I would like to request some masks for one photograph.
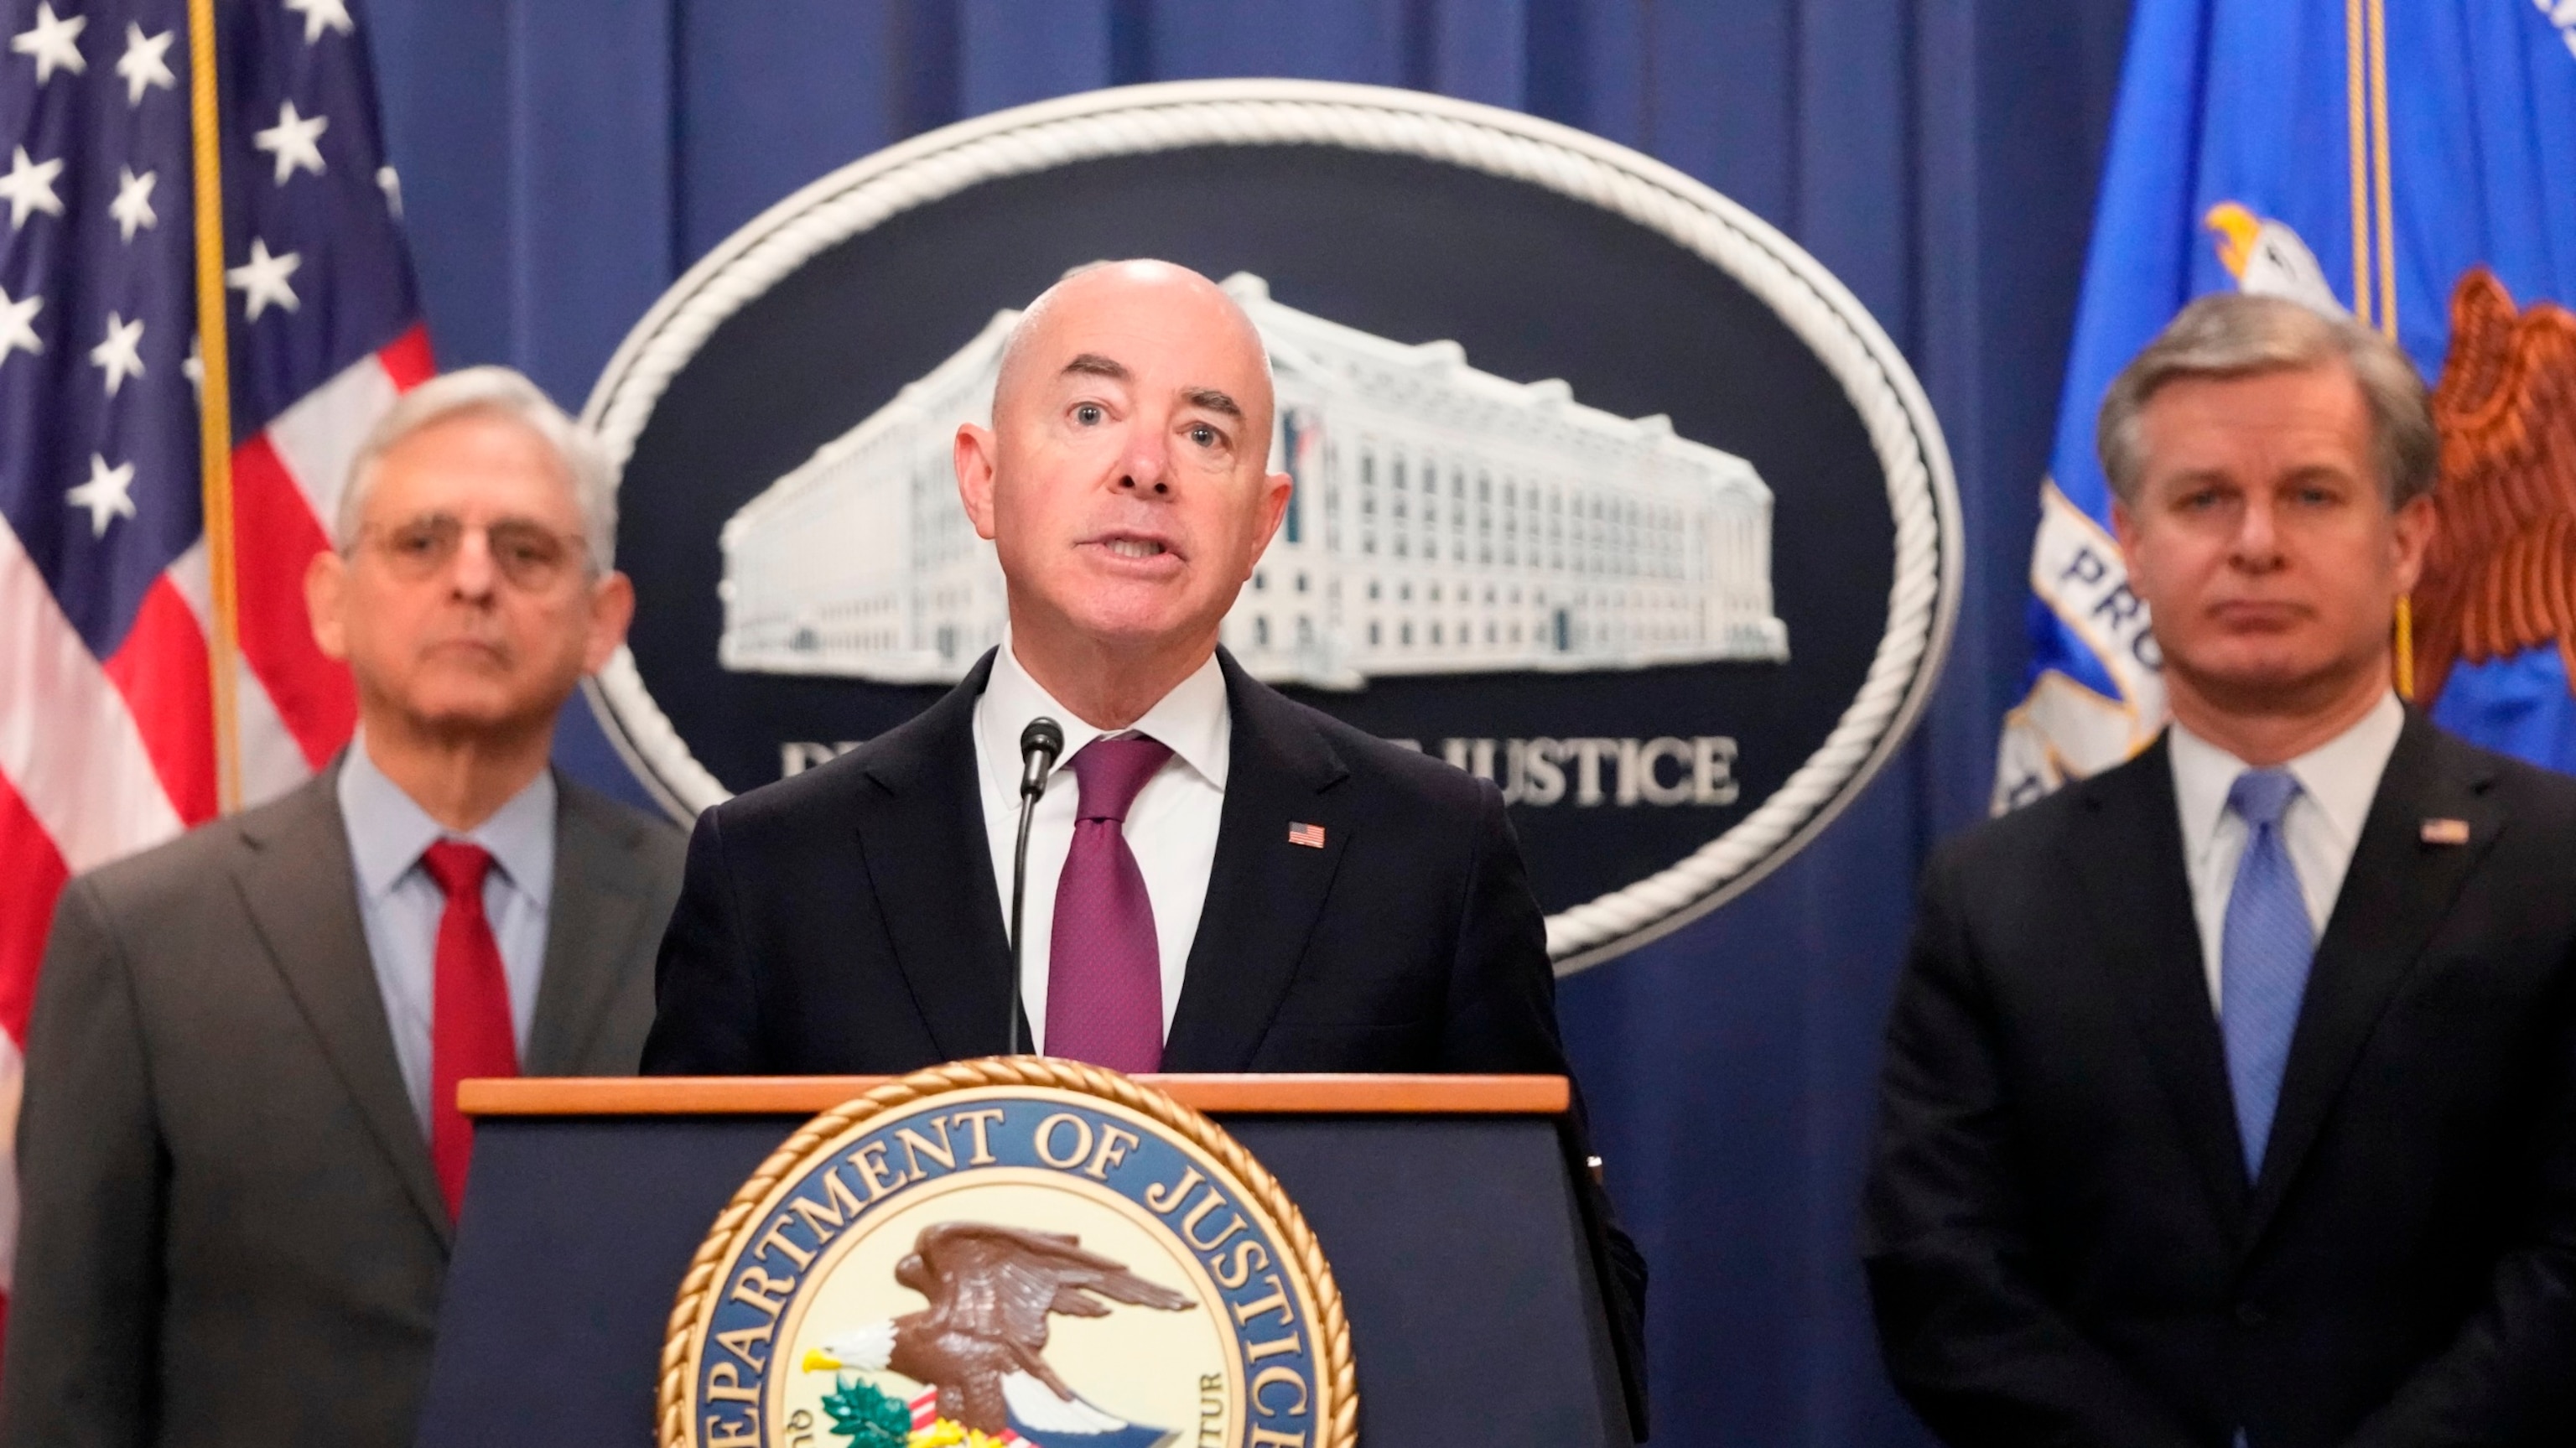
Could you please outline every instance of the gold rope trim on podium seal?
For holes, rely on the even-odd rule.
[[[1265,1167],[1211,1119],[1115,1071],[1057,1058],[1012,1055],[954,1062],[907,1075],[814,1117],[764,1160],[720,1211],[683,1276],[668,1323],[657,1396],[658,1441],[662,1448],[688,1448],[700,1312],[717,1283],[716,1273],[736,1252],[749,1219],[774,1188],[821,1144],[852,1129],[950,1092],[989,1087],[1051,1088],[1094,1097],[1128,1109],[1171,1131],[1227,1171],[1275,1227],[1275,1241],[1294,1256],[1302,1284],[1308,1289],[1319,1373],[1315,1391],[1316,1448],[1356,1448],[1357,1385],[1347,1317],[1323,1250],[1296,1205]]]

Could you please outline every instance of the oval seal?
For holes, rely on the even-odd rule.
[[[678,1292],[658,1396],[663,1448],[1191,1448],[1350,1448],[1357,1438],[1354,1369],[1338,1291],[1317,1242],[1275,1179],[1212,1121],[1121,1075],[1076,1063],[1023,1057],[961,1062],[902,1078],[813,1119],[760,1166],[717,1219]]]
[[[1161,256],[1222,282],[1262,332],[1278,384],[1270,467],[1295,479],[1284,523],[1224,622],[1224,644],[1249,674],[1351,724],[1492,780],[1509,807],[1560,972],[1582,968],[1673,929],[1746,889],[1830,823],[1898,746],[1932,689],[1956,611],[1962,557],[1958,505],[1941,430],[1900,352],[1845,287],[1779,231],[1682,172],[1607,140],[1514,112],[1398,89],[1283,80],[1170,83],[1078,94],[941,128],[855,162],[780,202],[694,266],[634,328],[595,386],[586,414],[621,469],[619,557],[640,595],[629,645],[591,689],[612,740],[678,817],[829,758],[918,714],[998,641],[1007,607],[994,551],[964,521],[948,459],[957,423],[982,420],[1011,316],[1070,267],[1109,257]]]

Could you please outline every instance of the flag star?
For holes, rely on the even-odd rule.
[[[300,253],[293,252],[272,256],[262,238],[253,238],[247,262],[226,271],[228,285],[245,292],[246,319],[255,321],[271,302],[292,313],[300,304],[287,279],[301,266]]]
[[[32,319],[43,308],[45,298],[40,295],[31,295],[21,300],[12,301],[4,290],[0,290],[0,363],[4,363],[14,351],[22,350],[32,355],[41,354],[44,346],[32,327]]]
[[[108,319],[104,339],[89,352],[89,360],[104,371],[107,396],[113,398],[126,378],[142,375],[146,369],[138,351],[146,323],[141,318],[128,322],[118,313],[112,311]]]
[[[167,89],[175,87],[175,76],[164,59],[175,37],[175,30],[166,30],[159,35],[147,38],[138,24],[129,22],[126,34],[126,49],[116,64],[115,73],[126,82],[130,108],[139,106],[147,90],[155,87]]]
[[[308,168],[316,175],[322,175],[326,168],[316,142],[329,124],[327,116],[300,117],[291,99],[282,103],[278,123],[273,127],[254,132],[254,148],[275,154],[275,183],[282,187],[298,168]]]
[[[386,165],[379,168],[375,177],[376,183],[385,196],[391,214],[399,221],[403,216],[402,196],[399,176],[393,166]]]
[[[204,378],[204,367],[201,348],[201,336],[192,335],[188,355],[181,365],[181,373],[201,398]]]
[[[76,45],[76,39],[88,22],[85,16],[57,17],[49,3],[39,4],[35,21],[31,28],[14,36],[11,41],[12,52],[33,57],[37,68],[37,81],[40,86],[50,79],[56,69],[67,69],[75,75],[85,73],[87,63]]]
[[[346,0],[282,0],[286,9],[303,15],[305,20],[305,40],[308,47],[318,42],[323,33],[330,31],[345,35],[353,33],[354,25],[346,7]]]
[[[148,171],[137,177],[129,168],[120,166],[117,195],[107,209],[119,226],[122,240],[130,243],[138,229],[149,229],[157,226],[157,217],[150,200],[158,173]]]
[[[135,468],[131,462],[110,468],[101,454],[93,453],[89,480],[68,490],[66,496],[67,505],[89,509],[94,538],[104,537],[111,516],[135,517],[136,511],[130,494]]]
[[[65,163],[60,157],[40,164],[32,163],[23,146],[13,148],[12,170],[0,178],[0,197],[9,203],[12,229],[23,228],[30,211],[42,211],[58,216],[63,213],[63,204],[53,189],[53,180]]]

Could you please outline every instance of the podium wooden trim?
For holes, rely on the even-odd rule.
[[[1570,1105],[1570,1089],[1563,1076],[1449,1075],[1227,1075],[1164,1074],[1135,1077],[1192,1109],[1213,1114],[1458,1115],[1562,1115]],[[841,1077],[476,1078],[458,1083],[460,1111],[477,1118],[541,1116],[643,1116],[815,1114],[842,1104],[896,1078],[876,1076]]]

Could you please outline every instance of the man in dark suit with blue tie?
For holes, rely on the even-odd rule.
[[[1019,813],[1022,730],[1040,716],[1060,721],[1065,747],[1038,800],[1029,841],[1019,1041],[1128,1072],[1564,1072],[1543,923],[1498,793],[1489,782],[1350,728],[1252,681],[1218,645],[1219,626],[1281,521],[1292,479],[1268,471],[1274,408],[1265,347],[1242,309],[1203,276],[1162,262],[1120,262],[1078,270],[1031,305],[1004,348],[990,426],[962,426],[954,444],[961,500],[978,534],[994,543],[1007,587],[1009,635],[954,691],[915,719],[824,766],[733,799],[701,816],[659,966],[658,1015],[643,1058],[647,1074],[880,1074],[1006,1051],[1014,1019],[1005,902]],[[1603,1227],[1611,1316],[1636,1393],[1643,1267],[1588,1175],[1589,1215]]]
[[[1865,1257],[1888,1367],[1925,1420],[1951,1444],[2245,1448],[2576,1443],[2576,783],[2450,739],[2392,693],[2392,620],[2431,539],[2438,446],[2420,380],[2395,346],[2364,327],[2284,301],[2231,294],[2196,301],[2112,385],[2098,430],[2131,588],[2149,607],[2174,722],[2140,757],[1945,845],[1927,868],[1914,943],[1889,1030],[1877,1149],[1864,1212]]]

